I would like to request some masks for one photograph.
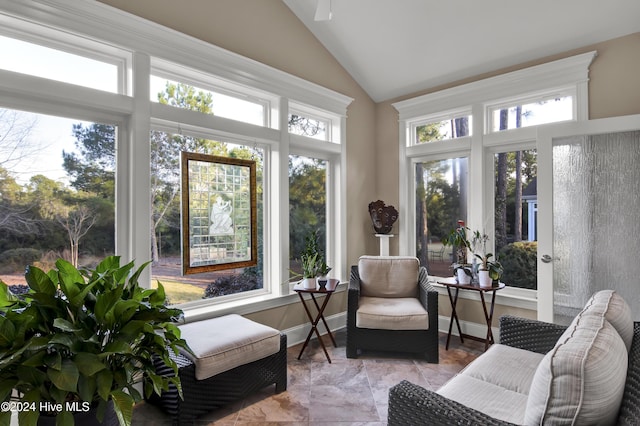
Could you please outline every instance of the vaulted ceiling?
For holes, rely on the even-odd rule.
[[[282,0],[286,4],[375,101],[379,102],[425,89],[589,45],[640,31],[640,0],[539,0],[535,1],[505,0]],[[314,21],[318,1],[330,3],[332,19],[319,21]]]

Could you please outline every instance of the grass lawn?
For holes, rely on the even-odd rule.
[[[204,293],[204,289],[193,285],[175,281],[162,280],[161,282],[165,290],[166,295],[170,304],[178,304],[190,301],[202,299]],[[150,285],[154,288],[157,288],[157,280],[153,279]]]

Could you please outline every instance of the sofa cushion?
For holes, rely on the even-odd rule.
[[[607,321],[615,328],[625,344],[627,351],[630,349],[634,330],[634,325],[631,310],[629,306],[626,302],[618,293],[613,290],[603,290],[596,293],[589,299],[585,305],[584,311],[592,314],[604,316]]]
[[[625,386],[628,357],[625,345],[615,328],[602,316],[583,313],[579,314],[552,350],[546,354],[538,366],[532,382],[526,407],[524,423],[528,425],[557,424],[595,424],[602,425],[613,424],[617,417]]]
[[[395,330],[427,330],[429,327],[429,314],[420,303],[419,299],[415,298],[390,298],[368,297],[360,297],[357,311],[356,312],[356,327],[361,328]]]
[[[491,383],[506,389],[528,395],[535,372],[544,355],[539,353],[500,344],[494,344],[483,354],[465,367],[459,374],[466,375]]]
[[[418,297],[418,287],[419,261],[416,257],[402,256],[361,256],[358,263],[358,270],[360,278],[360,288],[361,296],[380,297]]]
[[[184,350],[183,354],[194,362],[196,379],[202,380],[231,369],[266,357],[278,352],[280,348],[280,331],[253,321],[236,314],[231,314],[211,319],[180,325],[181,336],[193,351],[193,355]]]
[[[466,406],[482,412],[497,419],[516,424],[523,424],[523,420],[525,409],[527,402],[527,394],[518,392],[485,381],[469,375],[459,374],[449,381],[436,392],[447,398],[458,402]],[[428,419],[424,419],[425,425],[429,424]],[[495,362],[500,363],[500,360],[494,360]]]

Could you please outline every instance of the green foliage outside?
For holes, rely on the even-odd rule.
[[[499,252],[498,257],[504,268],[504,272],[502,276],[502,280],[510,285],[528,289],[537,289],[537,242],[516,242],[508,244]]]
[[[63,166],[69,179],[70,187],[42,175],[34,175],[26,185],[18,184],[11,169],[4,168],[0,158],[0,217],[7,218],[0,221],[0,273],[21,273],[28,264],[37,262],[36,254],[72,259],[74,248],[79,254],[79,263],[86,265],[92,258],[112,254],[115,243],[115,166],[116,130],[114,126],[96,123],[87,125],[79,123],[73,125],[71,131],[75,139],[75,152],[62,152]],[[259,266],[238,272],[248,289],[262,286],[262,264],[263,158],[263,151],[181,134],[152,131],[150,136],[151,152],[151,238],[152,260],[156,261],[163,257],[179,257],[181,252],[180,177],[180,151],[185,151],[257,160],[258,240]],[[304,247],[304,236],[313,229],[321,229],[320,242],[325,240],[325,187],[326,183],[324,161],[290,161],[291,248],[295,258]],[[203,92],[186,85],[168,83],[158,97],[159,103],[209,114],[213,113],[211,93]],[[70,247],[70,230],[62,226],[78,216],[79,211],[84,211],[85,220],[74,236],[74,245]],[[207,295],[216,295],[227,290],[211,291]],[[180,300],[185,295],[176,294],[171,300]],[[220,287],[236,288],[220,282]],[[23,257],[18,250],[26,250]],[[300,122],[305,118],[294,117]]]

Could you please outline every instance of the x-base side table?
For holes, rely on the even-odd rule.
[[[329,363],[331,363],[330,357],[318,330],[318,323],[322,321],[335,348],[338,347],[324,317],[323,313],[332,295],[341,281],[329,278],[325,287],[321,288],[317,286],[314,288],[304,288],[301,283],[294,285],[293,290],[298,294],[311,325],[311,329],[297,358],[300,359],[314,332],[315,333]],[[307,300],[303,296],[303,294],[309,294],[317,310],[317,316],[313,317],[307,304]],[[319,305],[315,295],[325,295],[322,305]]]
[[[494,311],[496,292],[506,286],[501,282],[490,287],[481,287],[478,283],[464,284],[459,284],[453,279],[438,281],[438,284],[446,286],[452,309],[451,317],[449,327],[446,343],[446,350],[448,350],[454,321],[457,327],[460,339],[463,344],[463,338],[480,341],[485,343],[485,352],[489,345],[494,343],[494,339],[491,326]],[[462,333],[456,309],[460,289],[475,291],[479,293],[482,306],[487,327],[487,333],[484,339],[468,334]],[[488,292],[492,292],[490,307],[487,311],[484,294]],[[452,294],[452,289],[455,289],[455,294]]]

